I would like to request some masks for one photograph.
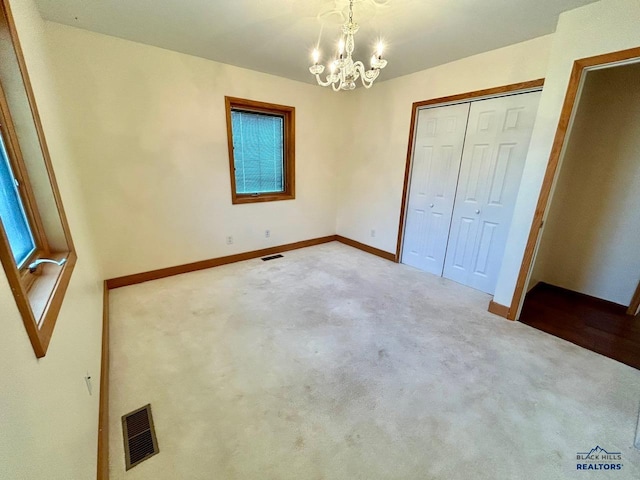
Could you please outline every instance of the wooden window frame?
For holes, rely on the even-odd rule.
[[[295,199],[295,107],[280,105],[233,97],[225,96],[225,104],[227,128],[232,204],[241,204]],[[261,113],[282,116],[284,120],[283,164],[284,188],[282,192],[269,193],[237,194],[236,187],[235,168],[232,125],[231,114],[232,110]]]
[[[1,220],[0,221],[0,259],[35,354],[38,358],[45,357],[49,345],[66,290],[76,263],[77,257],[53,170],[49,153],[20,43],[8,0],[0,0],[0,26],[2,41],[11,41],[20,74],[19,81],[23,84],[43,159],[42,168],[48,179],[67,248],[63,251],[53,252],[48,241],[16,133],[6,97],[0,81],[0,126],[12,172],[19,184],[19,193],[36,246],[35,251],[20,268],[16,265],[10,245]],[[29,270],[29,265],[40,257],[66,261],[61,267],[48,264],[40,265],[33,274]]]
[[[49,244],[44,231],[43,223],[40,216],[31,184],[24,163],[22,154],[2,84],[0,81],[0,133],[3,139],[11,171],[18,182],[18,192],[26,214],[28,224],[35,243],[35,250],[19,269],[22,276],[26,277],[28,270],[27,266],[32,262],[41,257],[47,257],[50,253]]]

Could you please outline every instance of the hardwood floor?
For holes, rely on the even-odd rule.
[[[527,294],[520,318],[521,322],[636,368],[640,370],[640,316],[630,316],[625,314],[627,307],[544,283],[540,283]]]

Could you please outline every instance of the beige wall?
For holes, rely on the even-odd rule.
[[[602,0],[593,4],[561,14],[554,39],[543,91],[523,175],[523,179],[516,204],[504,259],[494,297],[495,301],[506,306],[510,304],[514,291],[543,178],[553,142],[573,63],[578,59],[640,46],[640,29],[637,22],[640,17],[640,0]]]
[[[101,317],[100,279],[310,238],[338,233],[391,252],[395,251],[411,106],[416,101],[544,77],[546,82],[495,298],[500,303],[510,303],[573,60],[640,45],[640,3],[636,0],[605,0],[562,15],[555,34],[468,58],[376,85],[373,90],[358,90],[348,97],[309,85],[51,23],[43,23],[31,0],[19,0],[13,7],[79,258],[47,357],[36,361],[4,276],[0,274],[0,426],[0,478],[93,479],[95,464]],[[231,206],[223,95],[231,95],[293,105],[297,108],[297,197],[296,201]],[[88,371],[96,381],[93,396],[89,396],[82,378]],[[225,236],[234,235],[235,245],[226,246]],[[267,227],[273,234],[268,241],[262,234]]]
[[[65,109],[64,122],[73,133],[75,173],[84,193],[83,200],[92,218],[91,224],[106,277],[114,277],[328,235],[335,234],[336,203],[335,180],[344,138],[337,122],[341,114],[339,99],[345,96],[310,85],[53,23],[47,23],[46,30],[54,55],[59,98]],[[231,200],[224,100],[225,95],[296,106],[296,200],[232,206]],[[225,242],[227,236],[234,236],[234,244],[230,246]],[[271,230],[271,238],[265,238],[265,229]]]
[[[340,198],[337,219],[337,233],[395,254],[412,106],[413,102],[537,79],[544,77],[553,36],[549,35],[532,40],[478,55],[378,84],[370,90],[362,90],[354,92],[352,105],[355,112],[350,128],[354,139],[340,167]],[[371,238],[371,229],[376,231],[375,237]]]
[[[51,85],[42,21],[32,0],[11,1],[15,19],[42,119],[61,193],[79,257],[46,357],[36,359],[4,274],[0,276],[0,479],[33,479],[62,480],[95,478],[102,313],[101,273],[98,269],[87,230],[87,220],[77,187],[76,172],[69,160],[71,156],[57,101]],[[94,388],[92,397],[88,392],[83,379],[87,372],[92,376]]]
[[[547,218],[547,224],[541,242],[533,275],[535,279],[622,304],[628,306],[640,276],[640,257],[639,253],[640,223],[640,113],[640,63],[628,66],[601,70],[588,73],[556,187],[556,193]]]

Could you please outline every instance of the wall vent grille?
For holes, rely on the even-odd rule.
[[[155,432],[150,404],[123,416],[122,421],[124,440],[126,471],[130,469],[159,452],[157,440]]]

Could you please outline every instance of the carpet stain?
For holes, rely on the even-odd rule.
[[[344,437],[345,441],[345,442],[349,447],[353,447],[357,445],[358,444],[360,439],[360,435],[359,434],[353,435],[354,434],[349,434]]]

